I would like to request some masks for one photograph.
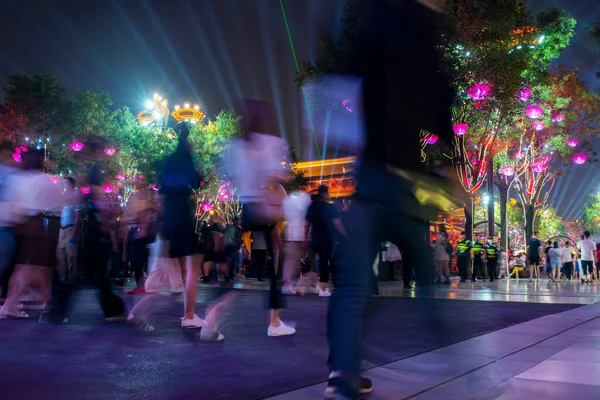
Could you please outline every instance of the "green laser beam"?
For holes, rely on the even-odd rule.
[[[280,0],[280,4],[284,21],[292,52],[297,72],[300,73],[300,70],[292,38],[283,3],[283,0]],[[310,126],[312,131],[317,151],[319,158],[321,158],[321,154],[314,126],[307,96],[304,87],[302,87],[302,93],[304,100],[305,106],[307,110],[309,121]]]

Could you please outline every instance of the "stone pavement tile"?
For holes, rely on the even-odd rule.
[[[435,350],[437,352],[457,354],[469,354],[480,355],[492,358],[500,358],[524,348],[535,344],[544,339],[547,335],[539,333],[534,334],[502,332],[498,331]]]
[[[501,332],[514,333],[521,334],[519,333],[536,334],[544,334],[550,336],[560,333],[572,327],[574,324],[559,324],[559,323],[550,325],[542,324],[536,324],[531,321],[525,323],[516,325],[508,328],[502,329]]]
[[[600,337],[598,337],[588,336],[577,341],[573,344],[574,346],[587,348],[592,349],[600,349]]]
[[[582,338],[576,338],[570,337],[566,335],[557,335],[559,336],[552,337],[542,341],[535,346],[542,347],[547,347],[562,350],[578,342]]]
[[[496,384],[500,384],[528,370],[539,363],[535,361],[520,361],[512,359],[501,359],[468,374],[466,377],[482,379],[495,382]]]
[[[572,383],[587,385],[593,385],[600,386],[600,365],[588,363],[566,361],[546,360],[523,373],[517,376],[517,378],[542,381]],[[597,388],[599,396],[600,398],[600,388]]]
[[[588,400],[597,400],[599,397],[599,389],[595,386],[557,382],[542,381],[515,378],[475,398],[478,400],[530,400],[534,399],[547,400],[563,400],[567,399]]]
[[[556,354],[550,358],[551,360],[566,361],[571,361],[583,363],[593,363],[600,364],[600,349],[592,348],[587,348],[580,346],[572,346]]]
[[[495,387],[497,383],[493,381],[479,378],[472,378],[468,376],[465,376],[452,381],[448,383],[432,389],[413,398],[413,400],[470,400],[489,391]]]
[[[600,330],[596,330],[589,336],[596,337],[600,337]]]
[[[505,358],[505,360],[524,361],[530,361],[538,363],[543,361],[551,357],[557,353],[561,351],[561,349],[557,347],[545,347],[537,345],[522,350]]]
[[[493,361],[493,358],[470,354],[456,354],[437,352],[431,352],[423,354],[386,365],[386,368],[441,374],[449,376],[457,376],[466,372],[484,365]]]
[[[264,400],[298,400],[323,399],[326,387],[326,383],[315,385],[310,386],[290,392],[284,393]]]

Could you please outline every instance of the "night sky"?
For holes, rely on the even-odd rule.
[[[0,17],[0,84],[4,85],[6,74],[25,72],[30,66],[41,70],[57,67],[63,84],[74,93],[88,89],[109,92],[116,106],[128,105],[134,113],[143,109],[145,101],[155,92],[167,97],[172,105],[185,102],[198,103],[209,116],[234,105],[238,97],[250,97],[271,101],[276,107],[282,136],[299,150],[301,158],[310,158],[310,140],[301,133],[302,100],[298,88],[293,82],[296,67],[278,0],[5,0]],[[345,0],[283,0],[298,61],[308,59],[313,55],[321,37],[338,33]],[[578,21],[577,34],[572,44],[558,62],[571,65],[581,65],[584,79],[595,88],[600,87],[600,80],[595,80],[595,73],[600,62],[594,42],[586,36],[589,28],[600,15],[600,6],[597,0],[528,0],[532,9],[537,10],[555,5],[572,13]],[[554,205],[565,218],[576,218],[588,192],[600,189],[600,170],[597,165],[573,167],[570,175],[562,180],[556,190]]]

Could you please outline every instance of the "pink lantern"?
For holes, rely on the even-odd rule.
[[[544,129],[545,129],[545,125],[544,125],[543,121],[534,121],[532,124],[532,126],[535,130],[540,131]]]
[[[506,176],[509,177],[514,175],[515,171],[514,167],[513,167],[509,165],[504,165],[506,166],[501,167],[499,171],[500,173],[501,174]]]
[[[19,146],[18,149],[20,149],[20,152],[28,152],[28,148],[25,146]]]
[[[471,158],[472,154],[471,152],[467,152],[467,154],[466,152],[467,158]]]
[[[531,90],[527,89],[528,88],[524,88],[518,91],[518,100],[522,102],[525,102],[530,98],[531,94]]]
[[[542,116],[544,112],[544,111],[541,107],[533,105],[529,106],[525,108],[525,113],[529,118],[536,119]]]
[[[534,163],[531,167],[534,172],[539,173],[543,172],[547,167],[548,166],[544,163],[538,162],[539,163]]]
[[[152,184],[151,186],[154,191],[156,191],[160,190],[160,185],[159,185],[156,183]]]
[[[428,136],[427,143],[428,145],[432,145],[436,143],[438,141],[439,137],[439,136],[435,134],[431,134]]]
[[[124,179],[126,178],[124,174],[120,173],[118,174],[116,174],[115,178],[120,181],[126,180]]]
[[[353,109],[350,104],[350,99],[344,99],[342,102],[342,104],[348,112],[353,112]]]
[[[143,180],[144,178],[144,176],[142,175],[140,175],[136,178],[139,180]]]
[[[554,121],[557,122],[563,122],[565,120],[565,116],[564,115],[559,113],[560,114],[556,114],[553,118]]]
[[[116,149],[111,147],[107,148],[104,149],[105,154],[106,154],[110,156],[114,155],[116,153]]]
[[[82,193],[83,194],[85,195],[90,193],[91,190],[90,187],[81,187],[80,189]]]
[[[470,97],[474,100],[481,100],[488,96],[490,91],[490,87],[484,84],[478,83],[480,84],[476,84],[469,88],[467,92],[469,96]]]
[[[461,136],[465,134],[468,131],[469,127],[467,124],[461,123],[460,124],[456,124],[453,126],[453,130],[456,135]]]
[[[81,151],[84,147],[84,144],[81,142],[77,141],[73,141],[69,146],[73,151],[77,152]]]
[[[52,176],[51,178],[50,176],[50,181],[54,184],[58,184],[59,180],[57,177]]]
[[[478,159],[474,157],[475,158],[473,158],[470,160],[473,165],[477,164],[478,160]]]
[[[108,185],[104,185],[102,188],[103,191],[108,194],[108,193],[112,193],[114,188],[112,187],[114,186]]]
[[[574,139],[569,139],[567,142],[567,144],[568,146],[573,148],[577,147],[579,143],[578,140]]]
[[[580,153],[575,155],[574,155],[572,160],[573,160],[574,163],[580,165],[586,163],[586,162],[588,158],[586,154]]]
[[[12,154],[12,159],[17,163],[21,163],[22,160],[21,155],[20,153],[16,153]]]
[[[525,157],[525,153],[521,151],[517,152],[515,156],[517,157],[515,158],[522,159]]]
[[[211,210],[212,209],[212,205],[209,203],[203,203],[201,206],[201,210],[205,212],[207,212]]]

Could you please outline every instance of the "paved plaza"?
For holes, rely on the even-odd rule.
[[[236,281],[238,299],[222,330],[226,337],[224,343],[202,343],[195,338],[199,331],[182,329],[177,325],[183,302],[179,296],[156,295],[149,321],[157,327],[154,332],[142,332],[124,323],[104,323],[93,289],[80,289],[68,324],[60,326],[40,326],[34,321],[0,321],[0,379],[2,399],[236,399],[322,399],[327,369],[326,317],[327,300],[313,295],[288,297],[284,319],[297,322],[298,334],[290,337],[267,338],[266,285],[243,279]],[[364,374],[373,380],[375,389],[370,399],[566,399],[597,399],[600,391],[600,304],[594,304],[599,286],[570,282],[554,283],[503,280],[496,283],[453,284],[428,290],[403,291],[400,283],[381,283],[381,297],[373,298],[365,343]],[[197,314],[202,315],[207,304],[227,288],[204,286],[199,289]],[[142,296],[123,296],[130,306]]]

